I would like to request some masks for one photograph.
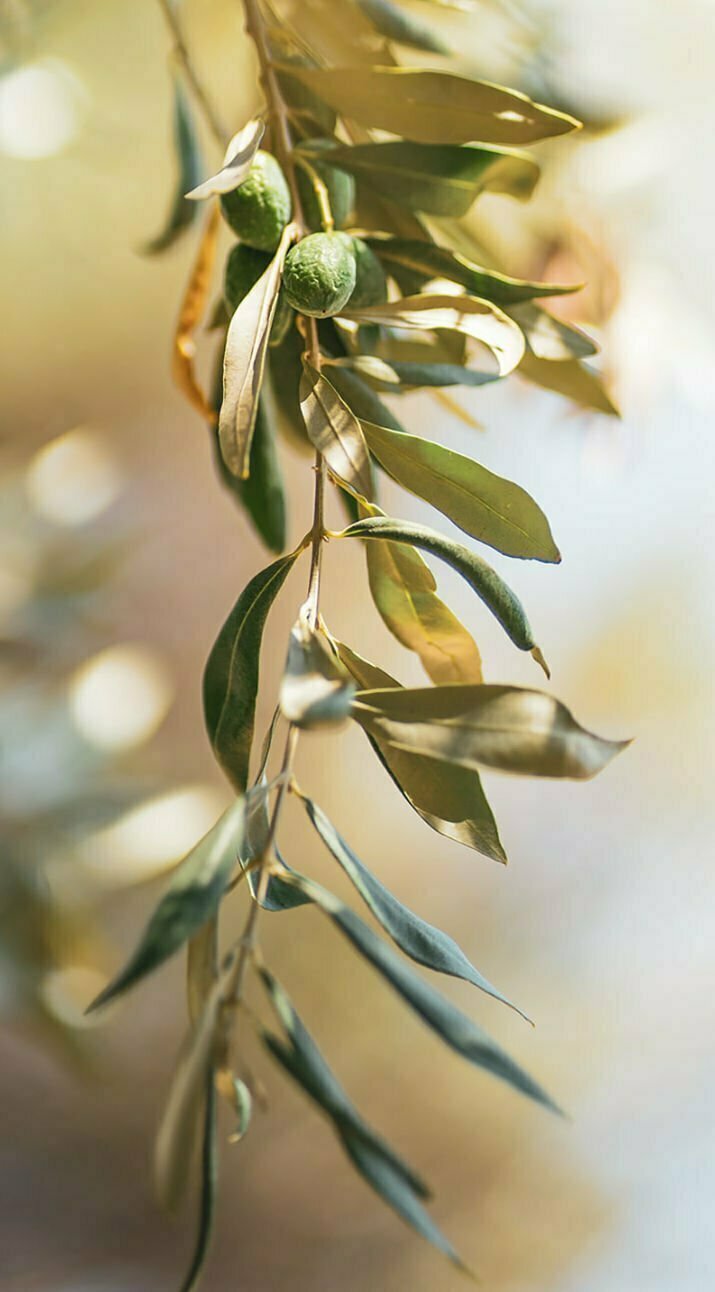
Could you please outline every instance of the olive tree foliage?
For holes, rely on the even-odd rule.
[[[161,0],[174,52],[178,187],[165,230],[145,249],[160,252],[199,219],[202,230],[175,337],[174,372],[178,386],[210,428],[220,477],[275,558],[243,588],[216,637],[203,676],[205,722],[212,748],[236,795],[224,815],[179,866],[128,962],[95,1002],[95,1009],[127,992],[179,950],[187,953],[189,1027],[155,1146],[160,1199],[173,1211],[197,1169],[202,1183],[198,1238],[183,1290],[195,1287],[206,1255],[217,1179],[217,1105],[229,1101],[239,1139],[248,1129],[256,1086],[242,1065],[242,1037],[253,1028],[269,1057],[326,1115],[353,1166],[391,1208],[462,1270],[468,1268],[430,1218],[426,1183],[359,1114],[305,1027],[288,992],[259,953],[259,920],[280,915],[290,937],[291,911],[310,903],[449,1048],[548,1109],[557,1107],[541,1086],[413,965],[462,980],[510,1005],[451,938],[401,903],[357,855],[293,771],[300,740],[335,740],[341,728],[354,723],[404,799],[433,831],[500,863],[507,860],[480,777],[483,768],[539,777],[587,779],[601,770],[623,745],[588,733],[549,691],[484,682],[480,652],[471,634],[439,596],[429,557],[456,570],[510,639],[550,675],[520,599],[483,553],[490,548],[516,560],[560,561],[547,517],[525,490],[472,459],[404,428],[382,396],[504,381],[516,371],[589,407],[613,411],[597,374],[585,362],[597,349],[584,334],[550,315],[543,302],[575,288],[514,278],[481,260],[462,219],[485,189],[526,202],[539,179],[538,161],[522,148],[578,130],[578,122],[511,89],[470,78],[430,26],[390,0],[243,0],[246,33],[254,48],[262,108],[229,139],[190,58],[177,5]],[[329,536],[329,560],[338,562],[343,544],[361,544],[374,608],[400,643],[419,657],[430,684],[409,688],[349,647],[321,603],[321,573]],[[254,731],[261,645],[267,618],[293,567],[305,558],[308,588],[292,629],[273,720],[258,749]],[[283,809],[290,795],[303,806],[317,840],[352,884],[360,913],[283,860],[279,848]],[[312,521],[298,545],[288,551],[279,441],[282,435],[307,448],[315,485]],[[378,499],[385,476],[447,517],[466,537],[459,542],[434,527],[385,514]],[[198,159],[192,115],[200,111],[225,157],[208,179]],[[229,254],[222,298],[210,298],[222,214],[240,238]],[[215,390],[205,391],[194,367],[200,327],[205,345],[219,341]],[[219,938],[222,909],[247,894],[246,926],[233,946]],[[337,532],[325,529],[325,496],[335,488],[348,522]],[[244,1003],[249,978],[264,993],[265,1018]]]

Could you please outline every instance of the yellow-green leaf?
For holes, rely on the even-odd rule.
[[[221,195],[234,191],[246,178],[263,136],[265,128],[265,122],[259,118],[252,118],[231,140],[226,150],[223,166],[218,172],[188,192],[184,189],[186,198],[195,201],[203,200],[215,195]]]
[[[518,324],[524,334],[530,351],[539,359],[551,361],[564,361],[592,356],[598,352],[598,347],[594,341],[579,329],[556,318],[540,307],[531,303],[523,303],[509,309],[510,315]]]
[[[472,459],[426,439],[363,422],[363,428],[369,448],[386,471],[402,486],[431,504],[471,536],[509,556],[558,563],[560,557],[546,517],[534,500],[517,484],[496,475]]]
[[[431,571],[415,549],[407,545],[386,542],[367,545],[366,554],[370,589],[376,607],[386,625],[401,644],[418,655],[427,674],[436,683],[461,681],[479,683],[482,679],[481,657],[476,643],[454,614],[437,595],[435,579]]]
[[[424,755],[397,748],[366,733],[376,755],[407,802],[429,826],[441,835],[502,863],[507,860],[492,812],[483,790],[478,773],[472,770],[443,763]],[[400,684],[383,670],[359,656],[343,643],[337,643],[340,658],[362,689],[399,688]]]
[[[377,127],[419,142],[442,144],[460,144],[474,141],[518,146],[569,132],[580,126],[574,118],[535,103],[519,92],[486,82],[471,80],[451,73],[414,68],[375,66],[371,67],[291,68],[291,72],[337,112],[366,126]]]
[[[576,359],[555,362],[538,358],[531,352],[527,350],[518,368],[518,375],[542,388],[562,395],[581,407],[619,418],[620,413],[605,389],[601,375],[584,363]]]
[[[389,269],[395,267],[413,272],[426,281],[437,278],[450,280],[462,286],[469,292],[479,298],[491,301],[503,308],[536,298],[569,294],[580,290],[581,284],[570,285],[550,284],[512,278],[477,264],[458,252],[424,241],[396,238],[372,238],[369,245]]]

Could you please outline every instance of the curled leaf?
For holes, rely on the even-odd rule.
[[[280,706],[285,718],[296,726],[307,729],[315,727],[339,725],[348,718],[355,687],[349,675],[331,649],[322,633],[311,625],[303,612],[291,631],[286,667],[280,690]]]
[[[630,742],[605,740],[580,727],[566,707],[546,693],[513,687],[488,685],[474,686],[451,685],[428,688],[387,689],[357,693],[352,715],[371,734],[394,745],[468,768],[489,767],[506,772],[552,778],[589,779],[605,767]]]
[[[198,382],[194,369],[196,351],[195,334],[205,312],[216,253],[219,227],[219,210],[214,205],[208,214],[182,303],[174,337],[172,364],[172,373],[176,384],[189,403],[211,424],[215,423],[216,414]]]
[[[265,122],[259,118],[252,118],[231,140],[227,148],[222,168],[215,174],[196,186],[189,186],[191,191],[184,190],[187,200],[198,201],[234,191],[246,178],[265,131]]]
[[[519,325],[526,339],[529,349],[538,359],[552,361],[564,361],[592,356],[598,352],[598,347],[594,341],[579,329],[556,318],[540,307],[532,303],[523,303],[510,309],[510,314]]]
[[[307,432],[312,444],[325,458],[329,470],[351,493],[361,498],[371,498],[372,486],[368,452],[359,420],[351,411],[327,378],[304,358],[300,389],[300,403]]]
[[[496,361],[498,376],[505,376],[518,365],[524,354],[525,344],[523,335],[516,323],[492,303],[466,295],[454,295],[442,293],[408,296],[396,301],[355,310],[343,310],[344,317],[363,323],[373,323],[399,328],[426,330],[450,329],[469,337],[481,344]]]
[[[287,225],[284,231],[277,251],[263,274],[237,307],[229,326],[224,355],[223,398],[219,418],[219,439],[222,457],[229,471],[238,478],[246,478],[249,473],[250,454],[268,345],[279,294],[283,265],[289,248],[297,233],[296,225]]]

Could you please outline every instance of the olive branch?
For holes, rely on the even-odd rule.
[[[313,904],[450,1049],[556,1112],[553,1099],[474,1022],[410,967],[407,960],[464,981],[511,1006],[451,938],[402,904],[362,862],[295,778],[300,735],[356,723],[408,804],[438,833],[503,863],[507,859],[480,777],[484,769],[547,777],[590,778],[624,746],[586,732],[562,704],[543,691],[484,682],[480,652],[472,636],[442,600],[425,554],[456,570],[518,648],[550,672],[519,597],[482,555],[427,525],[392,518],[378,504],[381,473],[437,509],[468,536],[508,557],[556,563],[561,559],[544,512],[524,490],[461,454],[406,431],[382,396],[487,384],[515,373],[601,412],[614,411],[596,373],[585,364],[594,342],[535,302],[576,289],[510,277],[479,253],[463,219],[485,189],[526,201],[538,180],[539,165],[519,147],[577,129],[574,119],[504,87],[399,61],[396,48],[450,57],[441,37],[389,0],[306,0],[298,17],[291,1],[242,0],[246,30],[255,48],[264,107],[228,141],[185,44],[175,4],[161,0],[178,66],[225,158],[218,172],[202,180],[180,77],[175,79],[178,188],[166,228],[147,250],[164,250],[193,220],[203,200],[210,204],[175,335],[174,372],[179,387],[211,427],[221,478],[277,558],[243,588],[210,653],[204,676],[204,710],[213,752],[237,793],[234,802],[179,866],[128,962],[91,1008],[119,997],[183,947],[187,947],[190,1026],[157,1139],[156,1174],[160,1198],[173,1211],[184,1195],[200,1140],[202,1192],[197,1242],[182,1292],[196,1286],[209,1245],[217,1171],[217,1095],[229,1103],[237,1120],[232,1140],[245,1134],[258,1084],[235,1053],[239,1018],[251,1024],[268,1052],[327,1116],[356,1170],[401,1217],[466,1272],[470,1271],[423,1206],[430,1192],[421,1179],[360,1116],[315,1045],[285,990],[262,959],[258,942],[259,915]],[[327,539],[363,543],[374,607],[395,637],[418,656],[432,684],[407,688],[333,635],[321,612],[322,563]],[[255,774],[251,766],[261,642],[269,611],[300,556],[311,554],[306,597],[292,631],[278,701]],[[343,901],[284,861],[278,849],[282,814],[289,796],[302,806],[315,832],[390,941],[384,940]],[[285,551],[285,505],[275,438],[277,428],[313,455],[314,491],[312,526],[293,550]],[[209,321],[221,336],[216,391],[208,396],[195,372],[196,332],[206,316],[221,212],[240,239],[227,260],[224,293]],[[219,945],[219,908],[238,888],[250,890],[243,934],[228,950]],[[262,985],[280,1030],[274,1034],[244,999],[249,972]],[[328,481],[349,513],[342,530],[325,526]],[[278,771],[268,775],[278,722],[287,724]]]

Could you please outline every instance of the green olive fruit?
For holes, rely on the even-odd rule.
[[[356,284],[349,301],[349,306],[356,309],[384,303],[387,299],[387,283],[385,273],[379,260],[366,242],[356,237],[349,237],[356,263]],[[351,235],[341,234],[344,239]]]
[[[317,158],[310,152],[309,165],[326,187],[330,209],[335,225],[339,228],[349,221],[353,213],[355,202],[355,182],[352,175]],[[307,225],[312,229],[320,230],[323,226],[323,215],[310,172],[299,164],[296,168],[296,178],[303,211]],[[327,152],[330,148],[330,141],[315,140],[311,142],[311,148],[319,146]]]
[[[292,205],[289,187],[278,161],[269,153],[259,149],[254,159],[246,179],[236,190],[221,197],[222,211],[229,225],[246,245],[264,251],[275,251],[279,243],[282,233],[292,214]]]
[[[286,258],[283,274],[283,287],[288,303],[301,313],[320,318],[336,315],[345,307],[355,287],[356,279],[356,263],[350,240],[346,235],[338,233],[313,233],[304,238],[291,249]]]

